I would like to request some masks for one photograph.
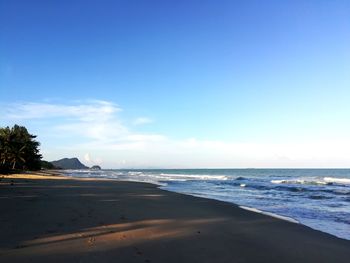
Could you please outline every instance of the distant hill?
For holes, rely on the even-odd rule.
[[[52,161],[51,164],[53,164],[55,167],[63,169],[86,169],[90,168],[86,166],[80,162],[78,158],[64,158],[56,161]]]
[[[90,168],[92,170],[101,170],[101,167],[99,165],[95,165]]]

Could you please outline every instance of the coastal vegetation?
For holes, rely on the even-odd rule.
[[[52,163],[44,160],[41,160],[41,169],[48,169],[46,170],[51,169],[60,169],[59,167],[55,167]]]
[[[0,172],[8,172],[20,170],[37,170],[41,169],[41,160],[42,156],[39,149],[40,143],[35,139],[38,136],[30,134],[24,126],[15,125],[11,127],[0,128]]]
[[[0,128],[0,173],[8,173],[27,170],[33,171],[43,169],[90,169],[80,162],[78,158],[65,158],[55,161],[49,162],[42,159],[39,148],[40,142],[36,140],[37,136],[29,133],[26,127],[17,125],[12,126],[14,127],[8,127]],[[102,168],[96,165],[91,168],[97,170]]]

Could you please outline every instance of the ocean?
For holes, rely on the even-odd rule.
[[[85,170],[65,170],[65,174],[75,177],[108,178],[128,181],[147,182],[157,184],[161,189],[233,203],[254,211],[260,212],[298,222],[315,229],[346,239],[350,240],[350,169],[159,169],[155,170],[101,170],[97,171]]]

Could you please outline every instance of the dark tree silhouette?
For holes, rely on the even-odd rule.
[[[42,157],[39,151],[40,143],[35,140],[36,136],[29,133],[26,128],[22,126],[15,125],[11,128],[8,127],[4,128],[0,128],[0,171],[21,170],[36,170],[40,169],[40,161]]]

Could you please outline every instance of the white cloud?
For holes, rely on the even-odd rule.
[[[52,127],[53,132],[60,133],[70,134],[70,136],[81,136],[86,139],[102,141],[109,141],[116,137],[129,134],[128,129],[122,124],[117,115],[121,110],[117,105],[106,101],[88,101],[77,104],[59,104],[37,103],[30,103],[14,104],[6,107],[5,116],[3,117],[14,121],[29,120],[34,120],[38,119],[43,120],[51,120],[54,124]]]
[[[97,157],[98,158],[92,158],[90,153],[86,153],[84,156],[84,158],[85,162],[89,165],[101,164],[103,162],[102,159]]]
[[[0,119],[9,120],[16,122],[39,120],[43,122],[38,129],[49,129],[49,133],[56,136],[59,140],[60,137],[68,138],[69,144],[59,144],[57,148],[72,148],[77,150],[84,149],[89,152],[101,150],[132,150],[143,149],[150,144],[166,140],[166,136],[155,134],[148,134],[131,132],[125,124],[120,119],[118,115],[122,110],[116,104],[105,101],[82,101],[74,103],[66,104],[40,103],[18,103],[5,106],[5,114]],[[91,163],[99,161],[91,158],[90,154],[81,154],[86,161]],[[137,120],[139,124],[150,122],[150,119],[144,117]]]
[[[122,110],[116,104],[105,101],[85,101],[67,104],[27,103],[7,105],[2,112],[0,120],[11,120],[15,121],[28,120],[32,122],[36,120],[45,121],[36,127],[40,139],[46,136],[42,131],[46,130],[48,134],[57,134],[56,142],[42,141],[42,150],[51,159],[67,156],[79,156],[90,164],[102,164],[104,168],[133,167],[167,167],[171,168],[186,167],[308,167],[344,167],[349,164],[350,156],[350,140],[344,140],[332,138],[318,141],[311,140],[306,143],[297,142],[275,143],[267,143],[257,142],[245,143],[233,141],[211,140],[205,140],[194,137],[179,139],[170,138],[165,135],[154,133],[141,133],[127,127],[121,120],[119,115]],[[65,134],[67,141],[60,140],[59,135]],[[92,159],[92,156],[100,156]]]
[[[91,162],[91,158],[89,153],[86,153],[84,156],[84,160],[87,162]]]
[[[149,135],[143,134],[130,134],[125,138],[127,142],[128,141],[135,142],[140,141],[157,142],[165,141],[167,138],[165,136],[154,134]]]
[[[140,125],[153,123],[153,120],[149,118],[145,117],[138,117],[140,118],[136,118],[133,122],[134,125]]]
[[[82,104],[72,105],[60,104],[38,103],[22,103],[12,104],[9,108],[8,106],[5,113],[5,117],[11,119],[39,119],[46,118],[65,117],[69,117],[76,118],[82,121],[95,121],[108,120],[115,113],[122,110],[116,105],[110,102],[104,101],[93,100]]]

